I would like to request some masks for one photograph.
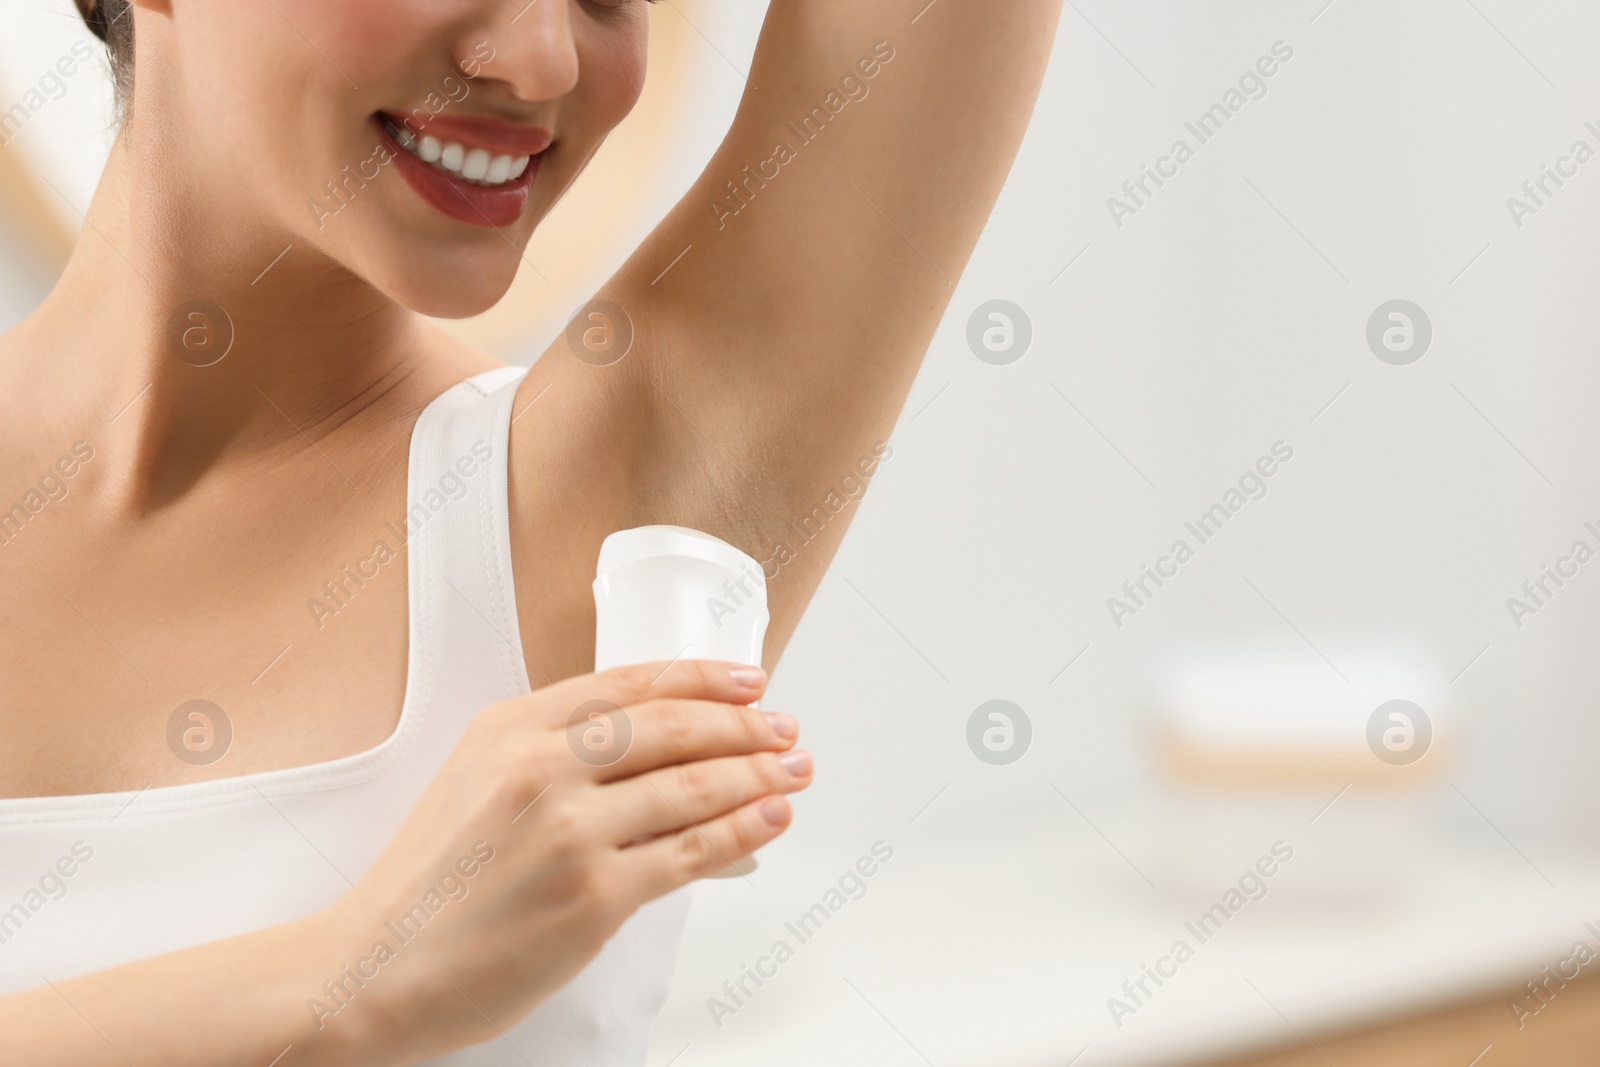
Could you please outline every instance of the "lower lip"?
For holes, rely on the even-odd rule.
[[[381,119],[373,117],[382,141],[392,152],[398,169],[412,189],[425,201],[446,216],[461,222],[489,227],[505,226],[515,223],[526,209],[532,184],[539,171],[542,155],[532,156],[524,173],[516,179],[494,187],[479,186],[459,179],[439,168],[425,162],[401,146]]]

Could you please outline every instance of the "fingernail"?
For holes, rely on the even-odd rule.
[[[780,757],[779,762],[790,775],[796,777],[803,777],[809,775],[812,770],[812,760],[809,752],[802,750],[793,750]]]
[[[740,665],[730,665],[728,672],[731,680],[740,687],[751,689],[757,689],[762,686],[766,678],[764,670],[758,666]]]
[[[774,797],[769,799],[762,803],[759,810],[764,820],[771,826],[778,827],[784,826],[789,820],[790,814],[790,806],[786,800]]]
[[[797,738],[798,734],[798,722],[794,717],[784,713],[774,712],[763,712],[773,733],[780,738],[790,740]]]

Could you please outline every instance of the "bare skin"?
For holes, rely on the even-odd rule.
[[[134,101],[66,274],[37,314],[0,340],[0,508],[20,499],[83,441],[94,453],[0,553],[0,798],[130,790],[316,763],[373,748],[394,731],[403,695],[407,637],[405,562],[392,563],[335,617],[313,624],[305,603],[405,510],[407,445],[416,415],[451,384],[495,365],[416,315],[472,315],[500,298],[521,262],[517,250],[638,95],[646,5],[629,0],[399,2],[296,0],[218,11],[178,0],[140,0]],[[1042,79],[1061,1],[773,0],[743,106],[704,177],[599,295],[626,309],[638,335],[626,359],[596,368],[558,339],[522,384],[510,446],[516,596],[533,695],[519,714],[548,715],[561,685],[595,688],[591,580],[601,538],[628,526],[670,522],[710,531],[765,561],[782,541],[794,554],[768,583],[772,615],[763,666],[774,668],[851,520],[848,507],[803,546],[786,524],[812,510],[886,438],[1008,171]],[[406,1063],[482,1037],[452,1009],[441,977],[511,990],[495,1021],[512,1022],[573,975],[635,906],[711,869],[703,856],[628,849],[596,797],[642,778],[584,786],[573,767],[508,765],[476,725],[445,773],[485,779],[479,812],[454,816],[425,801],[348,901],[299,923],[61,984],[150,1062],[270,1061],[301,1026],[298,1001],[273,999],[273,976],[301,991],[327,951],[359,941],[368,904],[401,896],[445,842],[465,842],[529,780],[569,782],[574,793],[551,837],[588,834],[554,866],[531,852],[497,896],[485,893],[457,939],[487,944],[470,968],[464,956],[419,959],[347,1047],[296,1044],[302,1062]],[[305,213],[306,193],[370,150],[372,111],[404,109],[487,40],[493,47],[463,108],[483,117],[548,127],[556,136],[521,219],[495,229],[445,218],[390,175],[322,227]],[[810,783],[773,767],[793,739],[751,728],[659,751],[660,763],[632,771],[688,773],[732,859],[782,832],[757,814],[764,800]],[[40,1063],[122,1062],[47,990],[0,1000],[0,1026]],[[197,697],[227,708],[236,736],[226,760],[199,768],[172,759],[163,730],[173,707]],[[201,369],[175,358],[170,317],[199,297],[226,308],[236,336],[227,358]],[[812,113],[848,73],[865,89],[804,144],[785,125]],[[744,179],[786,137],[797,149],[731,218],[724,182]],[[527,973],[528,953],[495,951],[493,931],[514,919],[552,947],[549,967]],[[698,674],[674,695],[731,705],[752,698]],[[227,1003],[237,1025],[214,1028],[201,1052],[183,1018]],[[628,890],[597,904],[588,893],[607,865],[628,863]]]

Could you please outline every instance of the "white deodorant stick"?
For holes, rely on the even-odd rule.
[[[719,538],[687,527],[652,525],[612,533],[602,542],[593,586],[597,618],[595,671],[637,663],[705,659],[760,665],[769,618],[763,569],[755,559]],[[756,868],[753,856],[720,873],[722,877],[746,873]]]

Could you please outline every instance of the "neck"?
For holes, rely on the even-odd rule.
[[[66,270],[43,306],[17,331],[36,364],[21,368],[55,424],[92,428],[110,461],[103,470],[113,491],[134,509],[163,504],[216,466],[259,458],[264,453],[304,448],[331,434],[410,373],[420,357],[420,319],[273,224],[241,217],[227,197],[201,193],[204,179],[161,162],[182,159],[126,129],[119,135]]]

